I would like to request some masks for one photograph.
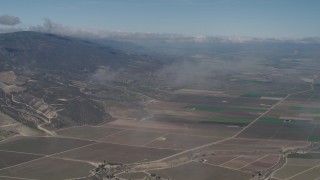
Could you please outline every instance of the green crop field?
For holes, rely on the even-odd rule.
[[[264,112],[268,109],[259,108],[255,108],[243,107],[229,107],[231,108],[227,108],[226,110],[237,111],[252,112]]]
[[[282,98],[286,97],[287,95],[288,94],[276,93],[272,93],[256,92],[248,92],[240,96],[241,97],[259,98],[263,96],[269,97]]]
[[[216,107],[204,106],[190,105],[183,108],[193,110],[209,111],[218,112],[230,110],[228,111],[233,111],[250,112],[264,112],[268,109],[261,108],[257,108],[243,107]]]
[[[283,98],[287,96],[287,94],[277,93],[270,93],[264,96],[270,97],[274,97]]]
[[[238,118],[222,117],[211,117],[213,118],[209,118],[205,121],[209,122],[222,123],[229,123],[240,124],[244,124],[246,125],[250,123],[252,121],[248,119]]]
[[[258,121],[258,122],[263,123],[283,123],[283,120],[278,118],[260,118]]]
[[[189,105],[191,106],[186,106],[183,108],[188,109],[194,110],[209,111],[215,111],[220,112],[218,111],[223,111],[227,108],[225,107],[217,107],[201,106],[197,106]]]
[[[303,113],[316,114],[320,114],[320,108],[309,108],[297,106],[291,106],[288,108],[289,110],[302,111]]]
[[[272,118],[260,118],[258,121],[258,122],[263,123],[290,123],[292,125],[297,125],[302,126],[309,125],[310,123],[310,121],[304,120],[292,120],[288,119],[290,121],[286,122],[287,119]]]
[[[305,109],[303,107],[295,106],[289,106],[288,109],[291,110],[300,110],[298,111]]]
[[[316,114],[320,114],[320,108],[304,108],[303,111],[305,113]]]
[[[320,159],[320,153],[307,153],[303,154],[297,153],[293,153],[295,154],[290,154],[289,153],[288,158],[294,158],[309,159]]]

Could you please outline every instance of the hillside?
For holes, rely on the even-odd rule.
[[[22,123],[30,127],[44,126],[48,128],[59,128],[68,126],[90,124],[90,125],[97,124],[111,120],[112,118],[107,109],[122,102],[131,103],[136,103],[141,101],[147,97],[137,94],[142,84],[146,84],[149,79],[150,73],[161,66],[159,62],[145,55],[135,54],[130,54],[123,51],[74,38],[63,37],[57,35],[32,32],[15,32],[17,33],[0,34],[0,65],[1,111]]]

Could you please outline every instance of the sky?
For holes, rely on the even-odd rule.
[[[0,0],[0,16],[8,15],[16,17],[20,19],[3,19],[6,25],[2,24],[0,28],[13,27],[20,27],[25,28],[42,24],[44,19],[47,18],[57,23],[67,26],[88,29],[106,30],[132,32],[170,33],[188,35],[229,36],[298,38],[309,37],[320,37],[320,0]]]

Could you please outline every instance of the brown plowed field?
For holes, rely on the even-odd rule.
[[[140,131],[132,130],[128,130],[103,138],[101,138],[100,141],[112,143],[129,145],[140,146],[141,146],[163,135],[163,133],[151,132]]]
[[[0,176],[9,176],[25,178],[36,179],[50,180],[65,179],[71,179],[79,177],[87,176],[91,173],[89,171],[95,168],[95,167],[87,163],[64,160],[52,158],[46,158],[30,162],[20,165],[6,169],[0,171]]]
[[[171,122],[149,121],[151,120],[145,121],[140,121],[126,120],[120,119],[107,124],[103,126],[113,128],[119,128],[145,131],[154,132],[173,133],[177,134],[200,135],[206,136],[229,137],[233,135],[242,129],[241,127],[222,125],[224,124],[191,123]]]
[[[146,145],[148,147],[163,148],[184,149],[188,149],[192,148],[206,144],[217,141],[223,139],[221,138],[211,137],[199,136],[185,135],[173,134],[170,134],[166,135],[156,139],[152,142]]]
[[[253,162],[262,157],[264,156],[260,155],[248,155],[246,156],[240,156],[237,158],[230,161],[226,163],[221,165],[221,166],[233,169],[239,169],[246,166],[247,165]]]
[[[220,143],[220,144],[245,145],[261,146],[264,147],[266,146],[271,147],[301,147],[305,146],[309,144],[308,142],[296,141],[277,140],[267,140],[251,139],[247,139],[235,138],[233,139],[227,140]]]
[[[3,150],[14,151],[31,153],[40,154],[52,154],[83,146],[94,143],[93,141],[82,140],[76,139],[63,138],[49,137],[17,137],[2,143],[0,143],[0,150]]]
[[[0,151],[0,169],[14,165],[29,161],[35,159],[42,157],[43,156],[38,155],[28,154],[19,153],[9,152]]]
[[[278,155],[267,155],[267,156],[261,159],[246,166],[241,169],[243,171],[256,172],[269,168],[275,165],[278,161],[280,156]]]
[[[222,151],[239,152],[251,152],[262,151],[277,152],[281,149],[278,147],[268,147],[256,146],[238,145],[230,145],[222,144],[218,143],[220,144],[215,144],[205,148],[204,148],[200,150],[207,151]]]
[[[164,149],[160,149],[141,147],[114,144],[106,143],[99,143],[72,151],[71,151],[57,155],[59,157],[74,159],[78,159],[83,160],[95,162],[102,162],[104,161],[114,163],[131,163],[138,162],[151,161],[163,158],[175,154],[181,151],[176,150]]]
[[[234,179],[241,180],[247,180],[251,178],[251,174],[239,171],[224,168],[216,166],[204,164],[193,162],[186,164],[176,167],[168,169],[149,171],[149,173],[154,173],[160,176],[160,177],[177,179],[178,180],[197,180],[195,179],[204,180],[211,180],[215,179],[220,180],[236,180]]]
[[[229,161],[233,159],[238,157],[238,155],[215,155],[213,156],[205,157],[207,163],[215,165],[220,165]]]
[[[64,129],[57,131],[56,132],[58,135],[72,137],[88,139],[94,140],[118,132],[122,130],[120,129],[108,128],[102,127],[86,126],[82,126],[80,127],[76,127],[72,128]]]

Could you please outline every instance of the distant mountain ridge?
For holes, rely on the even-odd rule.
[[[42,68],[50,70],[64,70],[77,72],[86,71],[92,72],[99,66],[104,65],[113,68],[125,68],[129,66],[135,65],[134,60],[135,60],[134,56],[125,53],[119,50],[109,47],[102,46],[91,42],[74,38],[64,37],[52,34],[33,32],[26,31],[28,32],[20,32],[0,34],[0,54],[1,62],[7,61],[9,66],[25,66],[31,68]]]

